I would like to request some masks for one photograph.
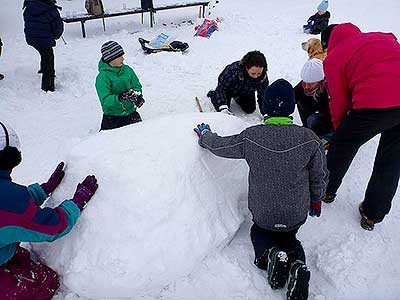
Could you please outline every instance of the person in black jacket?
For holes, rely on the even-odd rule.
[[[262,95],[269,83],[267,75],[267,64],[265,56],[260,51],[251,51],[244,56],[241,61],[237,61],[225,67],[225,68],[218,78],[218,85],[216,89],[208,92],[207,97],[209,97],[216,111],[232,114],[230,110],[231,99],[233,98],[237,104],[241,107],[243,111],[249,114],[254,112],[256,108],[256,102],[255,91],[257,91],[257,95],[260,112],[264,114],[262,107]]]
[[[56,45],[55,40],[59,39],[63,32],[63,23],[58,10],[62,8],[56,5],[56,0],[25,0],[23,5],[24,11],[23,15],[25,24],[24,30],[27,44],[35,48],[39,53],[41,57],[41,61],[39,73],[42,73],[42,81],[41,88],[45,91],[55,91],[54,82],[55,73],[54,64],[54,53],[52,48]]]
[[[329,11],[327,11],[328,5],[328,0],[324,0],[318,5],[317,9],[318,11],[307,20],[307,25],[304,25],[303,28],[305,33],[315,34],[319,34],[325,29],[328,27],[329,23],[330,16],[331,16]]]
[[[301,71],[301,79],[303,80],[294,87],[296,105],[302,122],[303,126],[312,130],[322,139],[328,142],[333,132],[333,126],[331,120],[329,105],[329,100],[326,83],[324,77],[323,64],[321,60],[314,58],[305,63]]]

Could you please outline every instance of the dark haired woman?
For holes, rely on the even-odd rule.
[[[237,104],[241,107],[243,111],[249,114],[254,112],[256,108],[256,102],[255,91],[257,91],[257,96],[260,112],[264,115],[261,104],[262,100],[262,94],[267,87],[269,83],[267,75],[267,64],[265,56],[260,51],[251,51],[244,56],[242,60],[234,62],[226,67],[218,77],[218,85],[216,89],[209,91],[207,95],[211,100],[214,107],[217,111],[232,114],[230,110],[231,99],[234,99]]]

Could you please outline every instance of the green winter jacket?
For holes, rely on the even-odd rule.
[[[101,60],[100,59],[98,66],[99,74],[97,75],[95,84],[97,93],[102,106],[103,113],[106,115],[119,116],[126,116],[136,111],[136,106],[130,102],[120,102],[118,98],[119,94],[131,88],[136,91],[142,92],[142,86],[140,83],[138,78],[134,72],[129,66],[124,64],[120,67],[113,67]]]

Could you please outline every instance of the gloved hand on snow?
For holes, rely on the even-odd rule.
[[[47,195],[48,195],[54,192],[54,191],[61,182],[65,174],[65,171],[63,170],[64,166],[64,162],[60,162],[50,177],[48,181],[42,184],[41,185],[41,186]]]
[[[200,125],[199,123],[195,129],[194,127],[194,130],[198,136],[199,138],[203,136],[206,132],[211,131],[210,126],[208,124],[202,123]]]
[[[315,202],[311,202],[310,204],[309,215],[312,217],[320,217],[321,213],[321,201],[317,201]]]
[[[230,111],[228,106],[226,105],[221,105],[218,110],[220,112],[230,115],[234,115],[234,113]]]
[[[140,107],[144,104],[145,101],[141,93],[132,89],[129,89],[125,91],[121,93],[120,93],[118,97],[120,102],[125,102],[125,101],[133,103],[135,106],[139,108]]]
[[[98,187],[97,180],[95,176],[93,175],[88,175],[84,180],[83,182],[78,184],[77,188],[73,197],[72,200],[78,207],[81,212],[85,207],[86,205],[90,200],[96,191]]]

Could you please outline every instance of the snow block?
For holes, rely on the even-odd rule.
[[[249,126],[238,118],[219,113],[197,113],[172,116],[146,121],[110,131],[103,131],[82,142],[72,149],[67,159],[66,176],[50,201],[50,205],[56,205],[67,197],[72,197],[76,186],[87,174],[95,174],[98,179],[99,188],[70,234],[55,242],[44,245],[33,245],[35,249],[46,262],[58,272],[67,288],[79,295],[90,298],[129,298],[142,299],[159,296],[163,288],[196,271],[207,256],[214,255],[227,246],[242,222],[245,212],[239,202],[247,199],[247,181],[248,167],[244,161],[219,158],[198,145],[198,138],[193,129],[199,122],[209,123],[212,130],[223,136],[238,133]]]

